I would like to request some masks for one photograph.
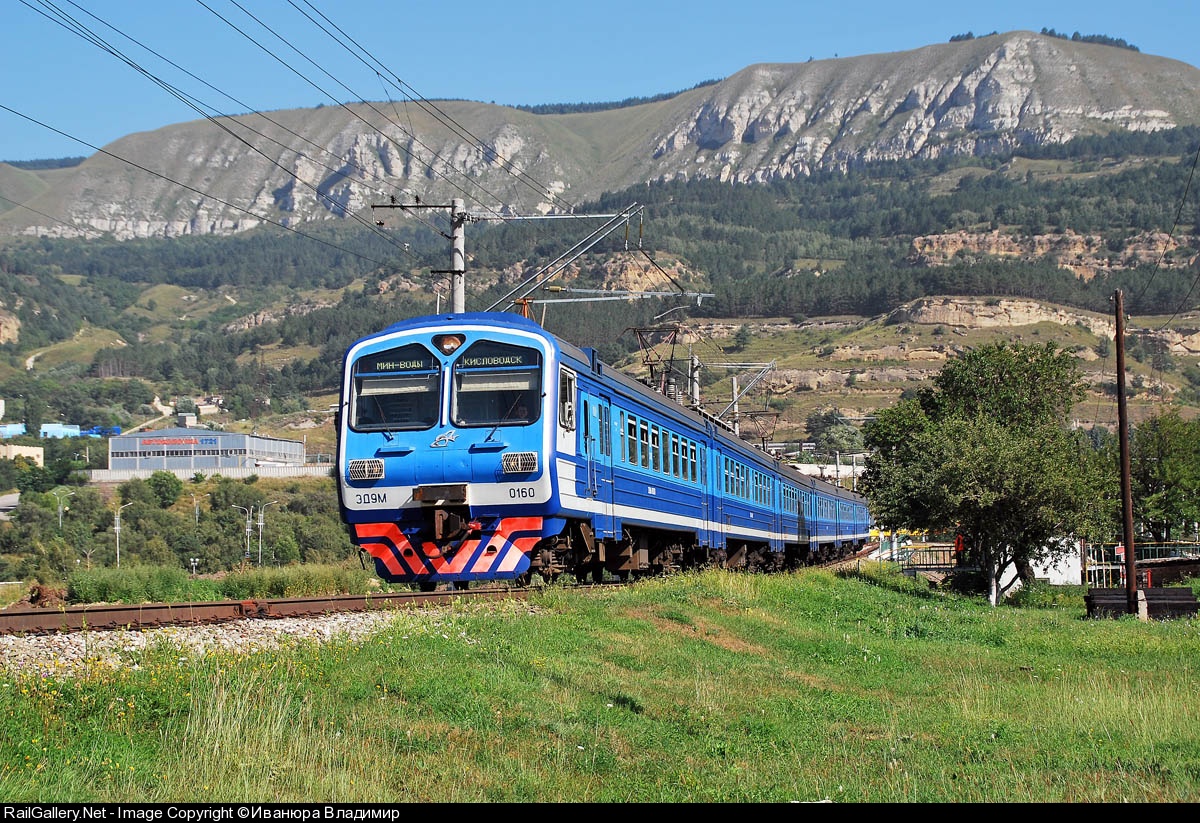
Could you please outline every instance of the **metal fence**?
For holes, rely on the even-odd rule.
[[[1086,562],[1085,575],[1089,588],[1117,588],[1125,586],[1126,559],[1124,546],[1119,544],[1089,544],[1086,548]],[[1191,559],[1200,560],[1200,544],[1188,542],[1134,544],[1134,562],[1171,559]],[[1139,585],[1149,585],[1153,582],[1145,578],[1153,572],[1149,570],[1138,570]]]

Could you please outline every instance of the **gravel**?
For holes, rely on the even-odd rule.
[[[166,643],[191,656],[226,650],[248,653],[275,649],[303,641],[357,640],[399,621],[430,623],[439,619],[433,611],[374,610],[342,613],[306,618],[245,619],[219,624],[160,627],[141,631],[123,630],[91,630],[54,635],[0,636],[0,669],[11,675],[36,675],[44,677],[74,677],[93,672],[137,667],[140,653],[161,643]]]

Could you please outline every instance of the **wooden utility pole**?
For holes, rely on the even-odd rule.
[[[1119,437],[1121,493],[1123,508],[1122,518],[1125,553],[1125,570],[1127,597],[1127,614],[1138,615],[1138,601],[1132,503],[1129,434],[1125,386],[1125,329],[1122,291],[1117,289],[1113,297],[1115,308],[1115,331]]]

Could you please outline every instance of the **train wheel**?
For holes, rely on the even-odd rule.
[[[462,580],[464,581],[454,581],[453,585],[454,589],[459,590],[465,590],[469,589],[470,581]]]
[[[521,588],[528,588],[531,583],[532,574],[530,572],[526,572],[519,575],[513,580],[515,585]]]
[[[426,593],[435,591],[437,587],[437,583],[430,581],[421,581],[418,585],[420,591]]]

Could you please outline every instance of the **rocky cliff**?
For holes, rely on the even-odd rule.
[[[269,223],[293,227],[317,221],[374,219],[369,207],[396,195],[404,202],[446,203],[467,193],[467,209],[482,216],[563,212],[600,195],[650,181],[699,178],[754,184],[862,165],[871,161],[986,154],[1118,129],[1147,131],[1200,122],[1200,68],[1126,49],[1023,32],[1011,32],[902,52],[803,63],[754,65],[720,82],[646,104],[581,114],[539,115],[506,107],[461,101],[407,101],[404,119],[394,116],[395,106],[368,103],[252,114],[186,123],[121,138],[74,169],[23,181],[15,201],[27,206],[0,213],[0,231],[57,236],[149,237],[232,233]],[[932,258],[940,252],[929,244],[916,251]]]
[[[961,232],[917,237],[913,240],[909,261],[917,265],[930,266],[946,265],[957,258],[969,263],[986,256],[1028,261],[1049,259],[1087,281],[1099,272],[1133,268],[1145,264],[1158,264],[1165,268],[1183,268],[1195,265],[1196,255],[1189,250],[1197,246],[1198,238],[1186,235],[1173,237],[1161,232],[1143,234],[1123,241],[1118,249],[1110,247],[1103,237],[1096,235],[1081,235],[1067,229],[1060,234],[1025,236],[994,231],[981,233]]]

